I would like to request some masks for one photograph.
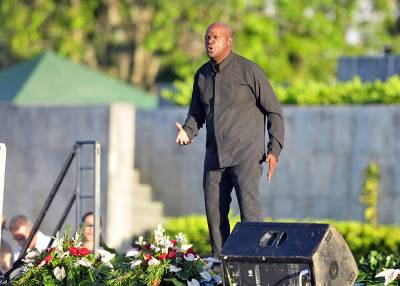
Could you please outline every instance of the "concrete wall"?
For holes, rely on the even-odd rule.
[[[97,139],[102,145],[101,183],[104,232],[107,241],[113,246],[125,245],[134,229],[143,219],[132,211],[134,203],[139,207],[143,207],[143,194],[150,194],[149,189],[141,187],[135,182],[137,175],[132,166],[135,162],[140,172],[142,182],[150,183],[153,188],[153,198],[164,202],[165,215],[178,215],[194,213],[204,213],[202,182],[205,136],[204,129],[190,146],[178,147],[175,143],[175,121],[183,122],[187,109],[162,109],[154,111],[139,111],[136,115],[132,106],[122,105],[79,107],[54,106],[18,107],[11,105],[0,105],[0,142],[7,144],[7,159],[5,183],[4,212],[8,218],[21,213],[35,219],[52,187],[69,151],[76,140]],[[379,221],[387,223],[400,222],[400,214],[397,210],[400,199],[400,106],[368,106],[364,107],[315,107],[311,108],[285,107],[286,129],[286,146],[280,158],[277,173],[269,185],[264,178],[260,185],[264,215],[276,218],[290,217],[301,218],[314,217],[318,218],[363,219],[363,208],[358,201],[361,192],[363,180],[362,172],[372,160],[378,161],[382,173],[379,206]],[[75,185],[75,168],[69,174],[45,220],[41,229],[47,233],[51,233]],[[160,220],[153,210],[139,208],[141,214],[153,219],[152,224]],[[74,223],[72,215],[67,222]]]
[[[80,140],[98,140],[101,145],[101,190],[102,198],[101,203],[104,228],[103,235],[111,246],[118,246],[126,242],[131,234],[129,223],[120,218],[125,217],[129,222],[131,212],[127,211],[121,216],[121,208],[130,209],[129,205],[133,198],[125,195],[132,190],[134,118],[134,108],[130,105],[118,104],[109,106],[88,106],[84,107],[62,106],[35,106],[25,107],[10,105],[0,105],[0,142],[5,143],[7,147],[7,155],[6,176],[4,200],[4,212],[8,218],[18,214],[25,214],[34,221],[37,217],[63,165],[65,160],[75,141]],[[76,165],[73,164],[40,229],[48,234],[52,232],[62,212],[76,185]],[[68,219],[66,223],[75,224],[74,208]],[[124,196],[124,206],[118,205],[118,200]],[[121,221],[126,223],[121,227]]]
[[[373,106],[353,107],[284,107],[286,126],[285,148],[279,159],[277,173],[270,184],[264,178],[260,184],[263,209],[263,215],[275,218],[318,218],[363,219],[363,208],[359,201],[363,180],[363,171],[373,159],[381,166],[381,185],[379,197],[379,220],[384,223],[400,223],[400,212],[396,211],[400,203],[400,106]],[[180,215],[194,213],[204,213],[202,183],[203,163],[205,144],[205,130],[201,130],[200,134],[190,146],[180,147],[175,144],[176,129],[175,121],[184,122],[187,110],[178,108],[153,111],[138,111],[136,121],[136,164],[141,173],[141,180],[153,186],[155,197],[164,203],[166,215]],[[237,204],[232,207],[237,213]]]

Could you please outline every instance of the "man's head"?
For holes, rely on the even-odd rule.
[[[30,232],[32,228],[31,224],[27,217],[23,215],[18,215],[14,217],[13,217],[10,222],[9,229],[13,237],[21,247],[23,247],[25,243],[25,242],[29,236]]]
[[[215,22],[209,26],[205,35],[205,46],[208,56],[218,64],[220,63],[228,56],[232,49],[232,33],[231,29],[227,25],[217,22]]]

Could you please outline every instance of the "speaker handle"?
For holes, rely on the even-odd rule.
[[[268,231],[261,237],[259,243],[261,247],[271,246],[276,245],[274,246],[279,247],[287,238],[287,233],[283,231],[282,232],[274,231]]]
[[[279,247],[285,240],[286,242],[287,237],[287,233],[283,231],[283,233],[282,231],[276,239],[275,242],[276,247]]]

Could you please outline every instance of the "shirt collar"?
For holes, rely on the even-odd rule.
[[[219,73],[225,69],[228,64],[232,61],[234,53],[231,51],[227,57],[219,64],[216,64],[212,59],[211,62],[211,67],[214,72]]]

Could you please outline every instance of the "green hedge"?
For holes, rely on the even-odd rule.
[[[340,221],[328,220],[318,221],[314,220],[313,222],[330,223],[343,235],[357,261],[362,257],[366,257],[372,250],[376,250],[380,252],[395,253],[400,253],[400,227],[383,225],[375,226],[355,221]],[[166,230],[171,234],[175,234],[181,232],[185,233],[190,243],[194,245],[197,251],[202,254],[211,254],[211,248],[208,239],[208,231],[206,217],[201,215],[191,215],[182,217],[169,218],[165,225]],[[231,229],[239,219],[237,216],[231,219]],[[267,218],[266,221],[272,221]]]
[[[179,217],[169,218],[164,225],[165,229],[168,234],[173,235],[177,234],[180,232],[184,233],[189,243],[193,244],[195,251],[203,255],[210,255],[211,251],[211,247],[209,241],[209,236],[207,222],[206,217],[201,215],[189,215]]]
[[[400,104],[400,76],[393,76],[387,82],[376,81],[372,83],[362,83],[360,79],[356,78],[352,81],[334,84],[333,85],[329,84],[313,82],[303,83],[303,82],[294,84],[288,87],[274,86],[276,92],[279,99],[282,104],[306,105],[329,105],[362,104]]]
[[[315,105],[348,105],[381,104],[400,104],[400,76],[393,76],[385,82],[377,81],[370,83],[363,83],[358,77],[351,81],[333,84],[329,84],[321,82],[300,82],[285,86],[273,85],[274,90],[282,104],[288,104],[304,106]],[[173,101],[176,105],[186,106],[190,103],[192,86],[192,80],[188,81],[177,82],[175,86],[178,91],[163,90],[162,95],[168,100]]]
[[[380,277],[376,278],[375,276],[379,273],[386,269],[400,269],[400,254],[388,254],[384,252],[371,251],[366,257],[362,257],[358,262],[359,274],[357,280],[358,282],[362,282],[366,285],[384,285],[384,278]],[[399,285],[400,283],[398,279],[387,285]]]

